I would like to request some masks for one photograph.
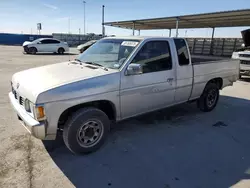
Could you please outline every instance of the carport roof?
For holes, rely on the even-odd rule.
[[[231,27],[250,26],[250,9],[241,9],[243,10],[238,10],[218,12],[198,14],[178,16],[147,19],[133,20],[125,21],[105,22],[104,25],[128,29],[144,30],[163,29],[176,29],[176,20],[179,19],[178,27],[179,29],[196,28],[204,28],[227,27]]]

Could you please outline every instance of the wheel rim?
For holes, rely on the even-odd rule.
[[[209,91],[207,97],[207,103],[208,107],[213,107],[215,104],[217,100],[218,95],[216,90],[214,89],[213,89]]]
[[[92,147],[96,144],[98,143],[101,138],[103,134],[103,126],[102,122],[96,119],[94,119],[86,122],[78,129],[77,136],[77,140],[79,144],[83,147],[88,148],[88,147]]]
[[[33,54],[37,53],[36,52],[36,51],[33,47],[31,50],[32,55]]]

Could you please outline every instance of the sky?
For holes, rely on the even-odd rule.
[[[85,26],[86,33],[94,33],[101,34],[102,30],[101,22],[102,18],[102,5],[105,5],[105,22],[139,19],[174,16],[190,14],[203,13],[250,8],[250,1],[248,0],[195,0],[180,0],[176,1],[162,0],[137,0],[133,1],[129,0],[124,1],[114,0],[85,0],[86,28]],[[84,28],[84,5],[82,0],[0,0],[0,33],[18,33],[37,34],[37,23],[42,23],[42,34],[61,33],[79,33],[83,34]],[[213,29],[181,29],[179,32],[179,36],[186,37],[210,37]],[[240,31],[247,28],[217,28],[215,31],[215,37],[241,37]],[[105,29],[107,35],[132,35],[132,30],[116,28],[106,26]],[[141,31],[141,35],[169,36],[168,30],[151,30],[149,31]],[[175,32],[173,29],[172,33],[174,36]]]

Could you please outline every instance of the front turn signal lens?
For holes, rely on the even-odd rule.
[[[37,120],[40,121],[41,121],[46,119],[44,107],[42,106],[36,106],[35,109],[35,115]]]

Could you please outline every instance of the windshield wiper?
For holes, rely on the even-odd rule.
[[[94,65],[98,66],[102,68],[106,71],[108,71],[108,69],[102,65],[94,62],[83,62],[87,64]]]
[[[73,64],[78,64],[76,63],[74,62],[79,62],[80,65],[82,65],[82,61],[78,59],[73,59],[75,60],[70,62]]]
[[[84,63],[98,66],[103,67],[105,67],[103,65],[93,62],[84,62]]]
[[[79,59],[73,59],[78,62],[83,62]]]

